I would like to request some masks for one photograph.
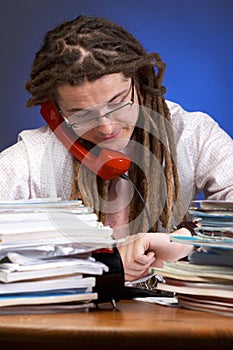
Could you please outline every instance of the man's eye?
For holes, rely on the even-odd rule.
[[[77,118],[82,119],[88,117],[90,113],[88,110],[88,112],[84,111],[79,112],[81,111],[78,112],[73,115],[73,116]]]
[[[117,102],[109,104],[108,107],[110,109],[114,109],[119,107],[124,104],[123,103],[121,100],[121,102]]]

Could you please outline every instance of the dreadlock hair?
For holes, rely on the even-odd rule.
[[[24,85],[32,97],[27,101],[26,106],[40,105],[49,98],[56,100],[57,89],[61,84],[80,85],[86,80],[93,81],[107,74],[122,73],[126,77],[133,77],[136,83],[136,88],[141,108],[139,114],[140,125],[135,127],[133,135],[135,141],[143,146],[143,151],[136,155],[136,160],[132,164],[129,171],[129,176],[139,190],[147,204],[151,217],[156,219],[150,231],[157,231],[159,220],[169,231],[171,227],[171,218],[178,201],[179,187],[178,175],[176,167],[176,147],[171,125],[170,113],[163,96],[166,90],[162,85],[165,68],[165,64],[157,53],[147,54],[143,47],[128,31],[106,19],[86,16],[80,16],[71,21],[64,22],[46,34],[42,47],[36,54],[31,72],[30,80]],[[104,223],[106,215],[103,203],[107,202],[109,184],[81,165],[79,161],[74,159],[74,172],[71,199],[76,199],[80,193],[84,203],[93,207],[99,216],[99,220]],[[149,229],[145,214],[143,210],[143,204],[139,202],[136,192],[131,201],[129,219],[130,233],[145,232]],[[95,146],[85,140],[80,140],[88,150]],[[155,157],[159,166],[150,160]],[[142,215],[140,220],[136,220],[140,212]],[[165,171],[161,175],[161,166]],[[154,119],[155,112],[159,117]]]

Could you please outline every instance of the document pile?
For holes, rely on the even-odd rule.
[[[96,278],[109,270],[107,265],[93,257],[92,253],[98,250],[113,248],[117,243],[112,236],[112,228],[103,226],[98,220],[96,215],[91,208],[83,205],[81,201],[65,201],[49,199],[45,200],[0,202],[0,314],[9,313],[35,313],[86,310],[93,306],[98,297],[98,293],[94,289],[96,282]]]
[[[164,279],[164,283],[158,283],[156,287],[158,289],[174,292],[180,305],[186,308],[218,313],[233,317],[233,202],[229,201],[216,201],[205,200],[201,201],[195,201],[189,211],[192,219],[198,222],[198,226],[195,230],[196,235],[192,237],[175,236],[170,239],[175,242],[194,245],[195,249],[189,256],[188,261],[181,261],[174,263],[165,263],[163,269],[153,268],[151,272],[162,275]]]

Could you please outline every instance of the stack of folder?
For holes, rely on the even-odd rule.
[[[187,308],[223,314],[227,316],[233,316],[233,202],[229,201],[217,201],[204,200],[200,201],[195,201],[189,211],[192,219],[198,222],[198,226],[195,230],[196,235],[191,237],[181,236],[172,236],[171,241],[179,243],[189,244],[193,245],[194,249],[190,254],[187,261],[180,261],[173,263],[165,262],[163,268],[152,268],[151,272],[155,274],[159,274],[163,276],[164,281],[157,283],[156,289],[173,292],[177,299],[180,306]]]
[[[81,201],[67,201],[48,199],[36,200],[0,202],[0,314],[19,313],[72,312],[89,310],[98,298],[98,294],[94,289],[97,277],[109,271],[107,265],[93,257],[93,252],[112,249],[117,242],[112,235],[112,228],[104,226],[99,222],[92,208],[84,206]]]

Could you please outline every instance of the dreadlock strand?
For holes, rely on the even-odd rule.
[[[78,175],[80,164],[81,163],[74,159],[73,166],[73,179],[71,191],[70,196],[70,200],[74,200],[82,198],[81,197],[81,195],[79,191],[78,179]]]

